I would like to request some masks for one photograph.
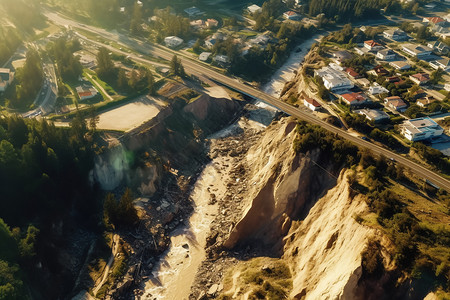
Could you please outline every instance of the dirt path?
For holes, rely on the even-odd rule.
[[[89,73],[86,73],[86,74],[92,81],[96,86],[96,88],[100,90],[108,99],[108,100],[112,101],[113,99],[104,89],[99,83],[98,85],[98,82],[94,79],[93,78]]]
[[[103,272],[102,279],[99,284],[97,284],[93,290],[94,297],[95,296],[96,296],[99,290],[105,282],[109,273],[110,268],[112,264],[114,261],[114,259],[117,254],[119,243],[119,236],[115,233],[113,237],[112,252],[110,258]]]

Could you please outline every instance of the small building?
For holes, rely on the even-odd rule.
[[[444,23],[446,22],[445,20],[440,17],[434,16],[436,17],[427,17],[423,18],[423,23],[427,23],[433,25]]]
[[[371,51],[378,51],[384,49],[384,47],[379,43],[373,40],[366,40],[368,41],[364,41],[364,47],[370,50]]]
[[[448,58],[443,58],[438,60],[430,62],[430,66],[434,68],[435,69],[439,69],[439,68],[445,71],[449,71],[450,69],[450,59]]]
[[[420,59],[421,58],[428,56],[432,53],[432,49],[426,46],[419,45],[413,44],[405,44],[403,45],[402,46],[402,50],[407,53],[407,54]]]
[[[210,52],[202,52],[199,56],[199,60],[202,61],[207,61],[210,57],[212,53]]]
[[[384,102],[385,106],[396,111],[402,112],[405,111],[408,106],[403,100],[401,97],[397,96],[393,96],[389,97],[384,98]]]
[[[333,92],[337,92],[337,93],[346,91],[354,87],[353,83],[349,80],[343,72],[335,69],[329,66],[315,71],[315,75],[321,77],[326,88]]]
[[[316,111],[320,109],[321,108],[321,104],[314,99],[313,98],[305,97],[303,103],[306,107],[314,111]]]
[[[387,77],[386,80],[387,82],[392,83],[400,82],[401,80],[401,78],[397,76],[389,76],[391,77]]]
[[[416,102],[416,103],[419,107],[424,108],[431,104],[432,103],[438,101],[432,96],[426,96],[426,97],[418,99]]]
[[[283,13],[283,17],[286,19],[291,20],[299,20],[301,19],[300,15],[293,11],[285,11],[287,12]]]
[[[410,75],[409,77],[414,83],[419,85],[423,85],[427,84],[430,80],[430,76],[426,73],[416,73],[418,74]]]
[[[205,26],[205,22],[203,20],[199,19],[198,20],[194,20],[190,22],[190,26],[194,27],[195,28],[203,28]]]
[[[393,61],[388,64],[396,69],[401,71],[410,69],[412,67],[405,61]]]
[[[4,92],[7,88],[12,82],[14,78],[14,74],[10,69],[6,68],[0,68],[0,92]]]
[[[358,84],[359,84],[364,87],[369,87],[371,83],[367,78],[360,78],[356,80]]]
[[[393,50],[389,49],[384,49],[377,52],[376,57],[382,60],[391,60],[395,59],[396,55],[396,54]]]
[[[373,122],[376,123],[380,123],[386,121],[390,119],[388,114],[385,112],[381,110],[373,109],[362,109],[357,112],[357,113],[365,116],[368,120]]]
[[[369,72],[377,76],[385,76],[389,75],[389,73],[383,66],[379,65],[376,66],[370,71]]]
[[[177,47],[183,43],[183,39],[180,38],[176,36],[169,36],[165,38],[164,41],[167,47],[173,48]]]
[[[370,102],[370,100],[361,92],[350,92],[352,93],[348,93],[341,95],[340,96],[341,100],[346,104],[352,107],[359,107],[366,104]]]
[[[212,47],[216,44],[217,40],[213,38],[209,38],[207,39],[206,39],[204,43],[205,47],[209,48],[207,49],[212,49]]]
[[[194,6],[192,6],[192,7],[184,9],[184,12],[190,17],[198,16],[199,15],[203,14],[201,10]]]
[[[450,91],[450,84],[448,83],[447,82],[444,86],[444,88],[446,91]]]
[[[212,59],[216,62],[223,65],[228,64],[230,62],[228,56],[224,55],[217,55]]]
[[[89,84],[83,84],[83,85],[76,87],[77,94],[79,98],[81,101],[89,99],[95,97],[98,93],[97,89],[91,85]]]
[[[430,42],[426,45],[430,48],[436,53],[439,54],[447,54],[449,51],[450,50],[448,46],[445,44],[439,41],[432,41],[434,42]]]
[[[255,4],[254,4],[252,5],[251,5],[247,7],[247,11],[251,14],[258,13],[262,11],[261,7]]]
[[[409,39],[409,37],[403,30],[396,28],[392,28],[394,29],[389,29],[384,31],[383,34],[384,37],[395,41],[404,41]]]
[[[406,138],[411,141],[417,141],[424,140],[442,135],[444,131],[442,127],[438,125],[435,121],[427,117],[423,117],[425,118],[420,118],[408,120],[404,121],[401,127],[401,134]]]
[[[206,24],[207,27],[210,28],[214,28],[218,26],[219,22],[215,19],[207,19]]]
[[[354,79],[358,79],[364,77],[361,75],[352,68],[350,67],[348,68],[346,68],[345,71],[348,75]]]
[[[410,97],[411,97],[415,100],[426,97],[427,95],[427,93],[422,89],[418,89],[414,91],[413,91],[411,87],[408,91],[410,93]]]
[[[376,82],[373,86],[369,87],[369,90],[368,90],[371,95],[376,95],[385,93],[389,93],[389,90],[388,90],[382,86],[381,86],[377,83]]]

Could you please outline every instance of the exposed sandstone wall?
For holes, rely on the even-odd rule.
[[[256,239],[266,244],[273,245],[280,241],[282,236],[286,234],[292,219],[296,219],[315,202],[320,195],[335,183],[335,179],[327,172],[318,167],[315,163],[320,153],[316,151],[305,156],[294,152],[292,147],[295,136],[295,120],[291,118],[285,118],[267,128],[266,132],[258,143],[250,149],[243,164],[247,167],[250,186],[245,201],[245,208],[242,216],[223,245],[228,248],[232,248],[241,242]]]

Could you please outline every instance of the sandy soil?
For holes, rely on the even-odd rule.
[[[315,35],[301,44],[297,45],[296,49],[300,48],[302,50],[298,52],[293,52],[285,63],[273,75],[271,79],[268,83],[263,86],[262,90],[267,93],[275,97],[279,97],[283,88],[285,83],[291,80],[295,76],[294,71],[298,70],[304,58],[309,51],[312,45],[321,39],[323,37],[320,35]]]
[[[143,123],[153,118],[158,114],[162,107],[166,106],[166,103],[159,99],[148,96],[143,96],[131,102],[119,107],[100,114],[100,120],[97,126],[98,129],[129,131],[139,126]]]

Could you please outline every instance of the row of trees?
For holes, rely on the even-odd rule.
[[[386,13],[392,12],[401,11],[401,4],[396,0],[323,0],[310,0],[307,2],[308,12],[311,16],[316,16],[319,14],[323,13],[326,18],[335,20],[336,22],[352,21],[356,19],[373,19],[380,15],[380,9],[385,9]]]
[[[33,49],[31,49],[27,52],[25,65],[16,71],[14,83],[9,87],[6,93],[7,103],[8,106],[19,109],[27,109],[33,102],[42,85],[44,76],[40,57],[37,51]]]
[[[61,37],[53,43],[47,45],[47,50],[48,54],[52,57],[58,66],[58,70],[63,80],[71,81],[75,81],[82,75],[83,69],[78,57],[76,57],[72,54],[76,51],[81,49],[80,42],[76,39],[69,41],[64,37]]]
[[[21,40],[17,33],[17,30],[10,28],[6,29],[6,28],[0,26],[0,40],[2,41],[0,44],[0,65],[2,65],[8,61],[8,60],[16,50],[19,45],[21,44]]]
[[[97,75],[103,80],[119,90],[125,92],[139,91],[144,89],[148,89],[150,94],[155,94],[155,82],[154,77],[151,71],[144,67],[139,67],[131,71],[128,77],[125,69],[116,67],[107,48],[101,46],[97,54]]]

